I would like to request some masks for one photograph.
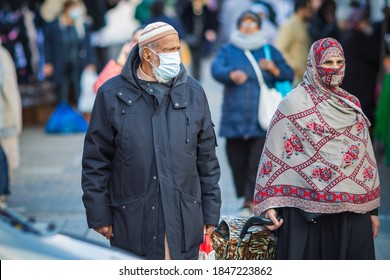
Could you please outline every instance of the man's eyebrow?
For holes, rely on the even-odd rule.
[[[163,51],[174,50],[180,48],[180,46],[173,46],[171,47],[167,47],[163,48]]]

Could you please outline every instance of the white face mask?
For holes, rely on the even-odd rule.
[[[82,12],[81,8],[77,7],[73,8],[72,8],[69,15],[72,20],[76,20],[81,17],[82,13]]]
[[[179,74],[180,70],[180,55],[178,51],[175,52],[163,53],[158,54],[151,49],[152,52],[159,56],[160,64],[157,68],[152,62],[150,62],[154,69],[154,73],[156,77],[156,79],[160,82],[166,82],[174,78]],[[159,78],[160,77],[163,79],[159,80]]]

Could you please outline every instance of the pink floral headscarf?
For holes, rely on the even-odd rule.
[[[269,208],[294,207],[310,212],[335,213],[348,211],[358,213],[366,213],[378,207],[380,202],[380,185],[376,161],[369,133],[369,122],[362,111],[358,99],[344,90],[340,86],[344,75],[345,65],[335,69],[321,67],[322,62],[333,56],[344,58],[343,50],[339,43],[333,38],[325,38],[315,42],[311,47],[307,62],[307,67],[302,83],[298,86],[282,100],[271,122],[266,141],[260,161],[258,171],[254,197],[255,215],[259,215]]]
[[[306,84],[316,88],[316,91],[338,99],[340,103],[343,103],[347,106],[351,106],[356,109],[361,111],[361,106],[359,100],[354,96],[343,90],[340,86],[342,83],[345,73],[345,63],[339,68],[327,68],[320,65],[326,61],[326,60],[332,57],[338,57],[344,59],[344,53],[342,47],[338,41],[332,38],[326,38],[318,40],[312,44],[307,61],[307,67],[302,81]]]

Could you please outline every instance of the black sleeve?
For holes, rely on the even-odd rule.
[[[106,107],[105,93],[100,89],[97,94],[94,106],[92,112],[89,126],[85,137],[82,161],[82,186],[83,194],[82,198],[86,211],[88,226],[91,228],[110,225],[112,224],[112,220],[109,202],[108,191],[108,185],[111,173],[111,163],[115,152],[114,137]]]
[[[204,115],[201,132],[198,136],[197,157],[197,167],[200,179],[202,196],[202,206],[203,210],[204,224],[217,225],[220,217],[221,197],[220,189],[218,183],[220,176],[220,168],[216,153],[216,137],[214,131],[213,125],[207,100],[205,95]]]
[[[371,216],[378,216],[379,210],[378,208],[371,210],[370,213]]]

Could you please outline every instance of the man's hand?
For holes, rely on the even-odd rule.
[[[108,240],[112,238],[113,236],[112,226],[110,225],[111,226],[106,226],[95,228],[93,229],[97,232],[102,235],[107,239],[108,239]]]
[[[204,225],[204,233],[206,234],[210,234],[214,231],[215,227],[214,225]]]
[[[52,76],[54,72],[54,68],[52,64],[48,63],[44,65],[43,70],[44,73],[46,77],[48,77]]]

